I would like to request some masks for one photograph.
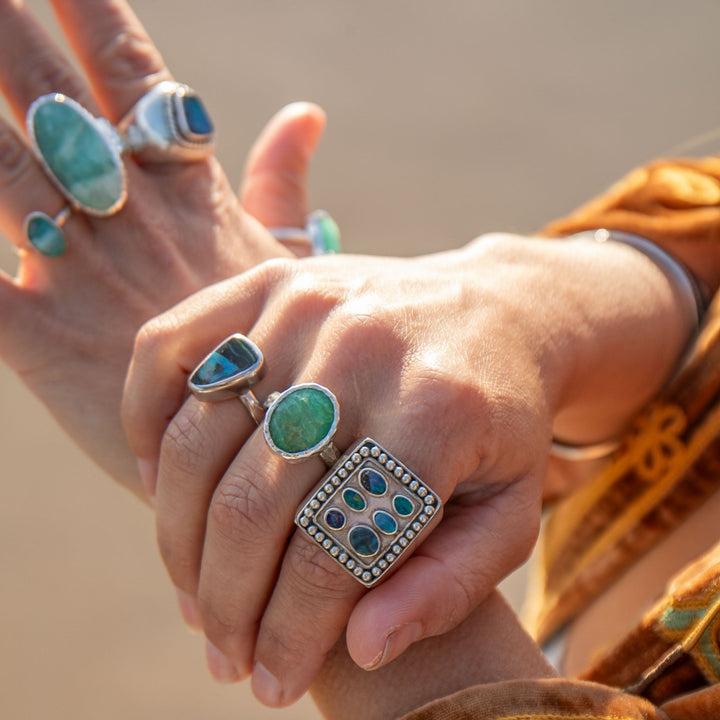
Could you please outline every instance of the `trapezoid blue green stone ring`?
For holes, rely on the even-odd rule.
[[[251,389],[255,385],[263,378],[266,368],[262,351],[247,337],[238,333],[227,338],[207,355],[188,378],[188,387],[194,396],[203,401],[214,402],[238,397],[248,410],[255,422],[259,424],[265,416],[265,407],[256,397]]]

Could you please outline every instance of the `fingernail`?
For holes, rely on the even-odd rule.
[[[177,598],[181,615],[188,628],[194,632],[200,632],[202,629],[202,618],[200,613],[199,604],[194,596],[176,587]]]
[[[230,660],[215,646],[210,641],[206,641],[206,652],[207,664],[210,672],[214,679],[218,682],[226,684],[236,682],[240,680],[240,673]]]
[[[137,464],[140,477],[143,485],[150,498],[154,498],[156,493],[157,475],[157,471],[154,463],[148,460],[142,459],[138,459]]]
[[[282,698],[283,694],[281,685],[275,676],[270,673],[262,663],[256,662],[254,666],[252,680],[252,690],[258,700],[267,705],[273,707],[279,707],[282,703]]]
[[[400,655],[413,643],[420,639],[422,629],[420,623],[413,622],[395,629],[387,636],[383,650],[369,663],[362,667],[366,670],[373,670],[379,668],[395,659]]]

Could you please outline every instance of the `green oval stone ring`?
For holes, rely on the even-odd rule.
[[[305,383],[292,386],[281,393],[273,395],[269,399],[269,406],[263,422],[264,436],[271,450],[290,462],[296,462],[319,454],[329,467],[336,461],[339,454],[332,441],[336,431],[339,419],[339,407],[336,399],[332,392],[321,385],[313,383]]]

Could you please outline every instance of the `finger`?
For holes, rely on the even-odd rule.
[[[526,559],[537,537],[540,509],[539,490],[541,483],[527,480],[517,483],[475,508],[452,509],[420,548],[396,574],[363,598],[354,609],[348,624],[347,635],[348,650],[356,663],[365,669],[374,669],[390,662],[416,641],[445,633],[453,628],[467,616],[505,576]]]
[[[247,211],[267,227],[279,226],[304,227],[308,210],[307,180],[310,161],[320,140],[325,126],[326,118],[324,111],[318,106],[310,103],[298,102],[283,107],[268,123],[251,149],[240,194],[243,205]]]
[[[10,125],[0,118],[0,228],[13,243],[21,247],[27,247],[24,230],[24,221],[28,213],[34,210],[40,210],[52,217],[61,210],[65,203],[57,190],[53,187],[26,143],[13,129]]]
[[[182,302],[169,311],[146,324],[138,333],[126,383],[122,407],[122,420],[131,447],[135,455],[156,467],[162,437],[170,421],[182,405],[185,396],[187,377],[208,352],[226,337],[235,332],[248,333],[263,306],[273,278],[278,278],[287,272],[287,261],[271,261],[240,276],[213,285]]]
[[[0,3],[0,87],[18,121],[24,124],[26,112],[29,106],[38,96],[53,92],[61,92],[76,100],[94,113],[96,107],[88,87],[30,12],[22,3],[14,1]]]
[[[23,289],[6,274],[0,270],[0,357],[16,372],[24,372],[28,369],[29,355],[28,351],[36,340],[40,300],[36,295]]]
[[[124,0],[52,0],[58,18],[90,81],[101,109],[112,122],[117,122],[150,87],[171,77],[160,54],[135,14]]]

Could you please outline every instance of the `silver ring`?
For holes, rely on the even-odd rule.
[[[371,438],[366,437],[347,450],[298,507],[294,523],[358,581],[368,588],[384,579],[401,558],[407,555],[425,536],[442,506],[439,497],[404,464]]]
[[[187,85],[172,81],[163,81],[150,88],[136,103],[117,125],[126,146],[136,159],[142,162],[180,162],[202,160],[213,153],[215,146],[214,125],[199,95]]]
[[[57,257],[65,253],[67,246],[65,236],[62,228],[71,213],[71,205],[65,205],[58,214],[52,217],[41,211],[30,212],[24,219],[24,233],[32,247],[44,255],[51,257]]]
[[[320,255],[333,254],[341,252],[341,239],[339,227],[332,217],[324,210],[316,210],[307,215],[305,228],[286,226],[267,227],[268,231],[280,242],[297,254],[303,256],[311,255],[316,256]]]
[[[263,420],[265,413],[265,405],[259,401],[250,388],[261,380],[266,370],[262,352],[250,339],[241,334],[235,334],[228,337],[208,354],[198,365],[188,379],[188,387],[194,396],[203,401],[215,402],[238,397],[249,412],[254,421],[258,424]]]
[[[26,119],[27,130],[37,157],[49,178],[68,201],[72,207],[88,215],[104,217],[117,213],[123,206],[127,198],[127,173],[121,157],[124,147],[121,137],[106,118],[96,117],[74,100],[60,93],[50,93],[39,97],[30,105]]]
[[[263,430],[266,441],[272,451],[289,462],[298,462],[317,455],[330,467],[340,455],[332,442],[339,422],[339,405],[333,393],[323,386],[315,383],[303,383],[291,387],[280,393],[272,393],[266,402],[267,408],[263,423]]]

